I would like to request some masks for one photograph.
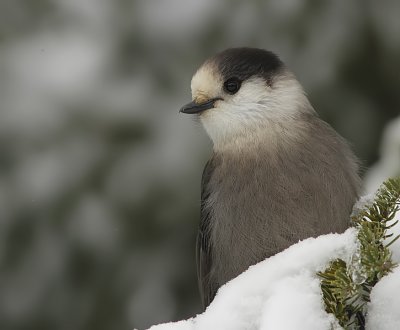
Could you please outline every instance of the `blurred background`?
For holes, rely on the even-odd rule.
[[[393,0],[320,1],[312,0],[233,1],[223,0],[1,0],[0,5],[0,328],[5,330],[24,329],[59,330],[144,328],[156,323],[187,318],[200,311],[195,271],[194,250],[199,211],[201,171],[212,148],[204,132],[191,118],[178,114],[178,108],[190,100],[190,81],[192,75],[205,58],[225,48],[235,46],[255,46],[275,51],[292,68],[321,116],[350,141],[362,164],[370,187],[400,169],[400,122],[392,122],[386,137],[390,147],[382,149],[391,160],[387,164],[380,157],[379,149],[384,129],[400,112],[400,2]],[[376,162],[373,172],[366,170]]]

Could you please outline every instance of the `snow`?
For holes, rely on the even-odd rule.
[[[262,311],[260,329],[275,329],[279,330],[292,329],[298,329],[300,323],[302,329],[326,329],[330,328],[330,324],[334,324],[334,319],[331,315],[327,315],[321,306],[320,283],[313,272],[306,272],[292,276],[288,276],[277,282],[273,289],[273,293],[266,302]],[[290,317],[288,317],[288,311],[290,311]],[[309,285],[304,285],[305,282]]]
[[[400,297],[398,293],[400,292],[400,269],[398,266],[393,272],[380,280],[371,292],[371,303],[369,304],[367,320],[368,329],[381,330],[393,330],[400,329],[400,312],[399,314]]]
[[[320,279],[315,275],[317,271],[324,270],[331,260],[339,258],[349,262],[352,255],[356,250],[356,229],[351,228],[342,234],[330,234],[304,240],[290,247],[282,252],[251,267],[247,271],[220,288],[214,300],[204,313],[190,319],[174,323],[169,323],[153,326],[149,330],[198,330],[217,329],[221,330],[258,329],[288,330],[298,329],[300,324],[303,330],[319,330],[342,329],[332,315],[325,312],[320,287]],[[400,291],[400,266],[390,274],[385,277],[373,288],[369,305],[366,326],[366,330],[391,330],[400,329],[400,314],[397,309],[400,304],[400,295],[392,294]],[[390,246],[394,262],[400,262],[400,239]],[[360,199],[355,208],[355,212],[372,201],[374,195],[369,195]],[[393,235],[400,234],[400,225],[393,227]],[[400,212],[398,212],[395,219],[400,220]]]
[[[350,228],[343,234],[330,234],[304,240],[290,247],[282,252],[251,267],[247,271],[220,288],[214,300],[204,313],[185,321],[154,326],[149,329],[154,330],[183,330],[218,329],[222,330],[249,329],[269,329],[280,330],[297,328],[300,323],[302,329],[311,329],[328,330],[337,325],[332,315],[328,315],[324,310],[319,283],[316,272],[325,269],[329,262],[337,257],[348,261],[356,246],[355,229]]]

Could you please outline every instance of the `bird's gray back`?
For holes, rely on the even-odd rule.
[[[345,141],[327,124],[313,115],[303,115],[301,119],[304,123],[302,138],[286,137],[284,131],[279,132],[280,139],[276,140],[273,149],[267,141],[256,146],[249,146],[248,150],[242,148],[240,152],[215,153],[207,164],[203,175],[201,219],[197,249],[199,282],[204,305],[208,305],[219,287],[254,264],[285,249],[299,240],[333,232],[342,232],[349,227],[349,217],[353,205],[357,198],[360,184],[356,159]]]

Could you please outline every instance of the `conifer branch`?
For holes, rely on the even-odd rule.
[[[392,254],[388,248],[392,244],[398,239],[400,235],[393,238],[389,243],[385,244],[385,240],[393,236],[386,231],[396,225],[399,221],[394,221],[395,214],[400,209],[400,177],[393,179],[386,180],[378,191],[372,204],[365,206],[363,210],[352,216],[351,220],[358,230],[357,238],[358,248],[347,265],[342,259],[333,260],[325,271],[316,273],[321,279],[321,289],[326,312],[333,314],[344,329],[352,330],[365,329],[365,318],[367,311],[367,304],[370,300],[370,294],[372,289],[380,279],[389,273],[397,265],[392,259]]]

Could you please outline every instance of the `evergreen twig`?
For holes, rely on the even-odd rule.
[[[394,221],[395,214],[400,209],[400,177],[387,180],[378,191],[372,204],[366,206],[363,210],[352,216],[352,222],[358,230],[357,238],[359,247],[348,265],[341,259],[333,260],[325,271],[316,273],[321,279],[321,289],[326,312],[334,314],[343,329],[360,330],[365,329],[365,318],[367,311],[367,304],[370,300],[370,294],[372,289],[381,278],[389,273],[397,264],[393,262],[391,253],[388,247],[396,241],[400,235],[396,236],[388,243],[384,242],[394,234],[387,234],[387,230],[396,225],[398,221]]]

